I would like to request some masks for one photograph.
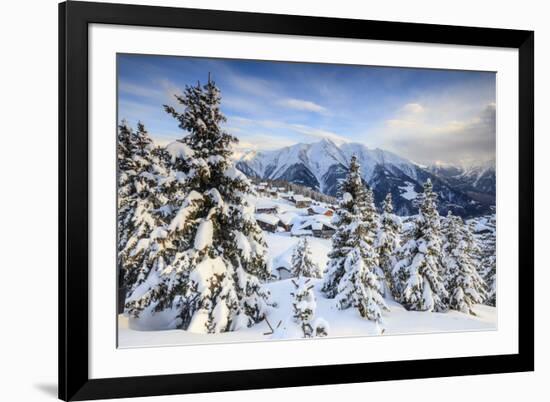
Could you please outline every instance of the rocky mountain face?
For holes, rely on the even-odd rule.
[[[410,215],[418,212],[415,202],[417,194],[422,192],[422,184],[430,178],[439,197],[439,205],[440,213],[445,214],[450,210],[463,217],[477,216],[488,212],[495,201],[495,169],[489,165],[469,168],[447,166],[422,167],[393,153],[379,149],[371,149],[361,144],[353,143],[345,143],[339,146],[326,138],[318,142],[310,144],[297,144],[277,150],[247,153],[237,161],[237,167],[248,176],[268,180],[282,180],[306,186],[328,195],[337,195],[339,181],[347,174],[349,160],[352,155],[356,155],[361,166],[361,174],[366,184],[373,188],[376,202],[379,206],[388,192],[392,193],[396,212],[401,215]]]
[[[448,166],[431,166],[427,169],[434,174],[442,178],[446,181],[453,187],[465,193],[473,199],[480,202],[493,205],[495,204],[496,188],[496,180],[495,161],[493,160],[477,165],[464,167]]]

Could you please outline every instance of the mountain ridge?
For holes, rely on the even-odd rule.
[[[328,195],[336,195],[339,181],[347,174],[349,161],[352,155],[356,156],[361,166],[361,174],[363,179],[373,190],[378,206],[388,193],[392,193],[397,213],[401,215],[410,215],[416,213],[415,199],[412,194],[421,192],[423,183],[429,178],[434,183],[434,190],[438,193],[440,214],[449,211],[464,217],[477,216],[488,212],[493,204],[496,184],[495,171],[490,166],[465,168],[448,165],[442,166],[422,166],[392,152],[377,148],[373,149],[359,143],[345,143],[338,145],[329,139],[323,139],[312,143],[300,143],[274,150],[264,151],[250,151],[236,160],[236,167],[249,177],[271,180],[282,180],[306,186]]]

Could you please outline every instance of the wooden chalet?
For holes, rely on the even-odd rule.
[[[271,232],[275,232],[278,231],[279,223],[279,218],[271,214],[261,213],[257,213],[255,216],[256,220],[258,224],[262,229],[263,230]]]

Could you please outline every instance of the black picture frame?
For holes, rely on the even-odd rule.
[[[530,31],[392,22],[282,15],[71,1],[59,4],[59,398],[65,400],[82,400],[207,392],[390,380],[528,371],[534,370],[534,32]],[[238,371],[95,379],[89,379],[88,316],[81,313],[88,311],[88,173],[88,27],[91,23],[156,27],[185,28],[221,31],[312,36],[516,48],[519,52],[519,127],[519,262],[519,341],[517,354],[404,361]]]

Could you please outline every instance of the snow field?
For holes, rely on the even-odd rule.
[[[454,311],[443,313],[435,313],[408,311],[390,298],[385,300],[391,311],[384,313],[380,328],[375,322],[362,318],[356,309],[338,310],[333,299],[328,299],[323,296],[320,290],[322,279],[312,279],[316,301],[316,310],[312,321],[323,319],[329,324],[329,337],[343,337],[431,333],[490,330],[496,329],[496,308],[479,304],[475,308],[477,316],[473,316]],[[292,320],[292,298],[289,294],[295,289],[290,279],[268,283],[266,287],[271,292],[272,300],[277,301],[278,306],[270,309],[267,319],[276,332],[270,334],[270,328],[265,321],[251,327],[232,332],[213,334],[204,334],[176,329],[160,330],[137,330],[126,316],[119,315],[119,346],[124,348],[146,346],[159,346],[259,341],[271,341],[279,339],[302,339],[302,329]]]
[[[135,347],[261,341],[302,338],[302,330],[293,319],[292,298],[290,294],[295,288],[290,279],[267,283],[265,288],[270,291],[272,300],[278,305],[269,309],[267,319],[275,331],[272,335],[269,325],[264,321],[254,326],[236,331],[217,334],[194,333],[191,328],[187,331],[170,328],[173,318],[169,312],[157,313],[138,319],[119,316],[119,346],[124,348]],[[408,311],[398,303],[389,298],[384,299],[391,311],[383,313],[380,327],[374,322],[361,317],[356,309],[338,310],[334,299],[328,299],[321,293],[322,279],[311,279],[316,303],[316,309],[312,322],[321,319],[327,321],[329,328],[328,337],[342,337],[388,335],[487,330],[496,329],[496,308],[480,304],[475,307],[476,316],[454,311],[439,313]],[[301,239],[286,233],[266,233],[269,260],[273,269],[290,263],[292,252]],[[326,265],[331,245],[331,240],[312,237],[308,237],[313,261],[323,269]]]

